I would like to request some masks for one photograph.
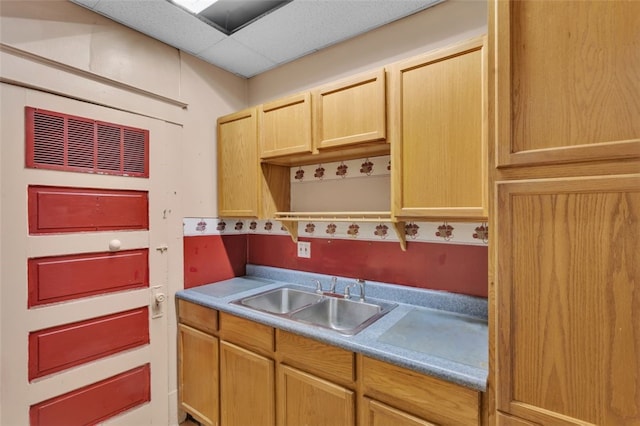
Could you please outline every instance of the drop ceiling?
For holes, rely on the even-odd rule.
[[[252,22],[229,35],[195,15],[167,0],[70,0],[75,3],[235,74],[247,78],[251,77],[291,61],[430,7],[445,0],[293,0]]]

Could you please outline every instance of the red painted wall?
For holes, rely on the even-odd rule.
[[[248,234],[248,263],[276,267],[391,283],[436,290],[440,290],[482,297],[487,297],[488,285],[488,270],[487,247],[480,246],[408,242],[406,252],[401,251],[398,243],[335,239],[299,239],[311,242],[311,259],[296,257],[296,246],[288,236]]]
[[[204,236],[190,236],[184,237],[184,289],[205,284],[245,275],[245,268],[247,261],[247,240],[246,235],[208,235]]]
[[[184,237],[184,260],[185,288],[192,287],[244,275],[246,263],[378,281],[429,289],[446,291],[487,298],[488,286],[488,247],[482,246],[408,242],[406,252],[402,252],[397,242],[382,242],[336,239],[300,239],[311,242],[312,259],[296,257],[296,246],[288,236],[251,234],[244,235]]]

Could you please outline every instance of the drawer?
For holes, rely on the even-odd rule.
[[[481,392],[476,391],[403,368],[363,356],[363,386],[365,395],[376,399],[442,426],[480,425]]]
[[[272,356],[275,349],[275,345],[274,328],[249,320],[222,312],[220,314],[220,335],[221,339],[255,351],[267,355]]]
[[[218,329],[218,311],[190,302],[178,298],[178,314],[179,322],[185,324],[202,331],[211,334],[215,334]]]
[[[354,353],[350,351],[322,343],[318,341],[281,330],[277,330],[277,346],[282,362],[318,376],[349,387],[353,387],[355,383]]]

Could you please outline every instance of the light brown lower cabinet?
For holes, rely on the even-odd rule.
[[[286,366],[281,366],[279,370],[278,395],[280,403],[282,426],[310,425],[319,426],[355,425],[355,392],[305,372]]]
[[[372,399],[365,397],[362,400],[362,420],[361,424],[365,426],[435,426],[435,424],[409,414]]]
[[[179,305],[179,319],[191,325],[179,324],[179,363],[181,408],[206,425],[217,425],[219,417],[221,426],[272,425],[291,426],[307,425],[320,426],[449,426],[483,425],[481,411],[482,393],[474,390],[367,357],[338,347],[214,310],[208,315],[199,306],[180,300]],[[209,327],[207,333],[194,329],[200,320],[200,328]],[[195,307],[197,315],[185,315]],[[219,318],[219,324],[211,325]]]
[[[179,403],[181,408],[190,414],[203,425],[212,426],[218,424],[218,403],[219,399],[218,388],[218,338],[183,324],[178,324],[178,351]]]
[[[363,357],[361,378],[364,395],[370,397],[413,415],[431,423],[443,426],[481,425],[481,410],[482,396],[480,392],[394,365],[367,357]]]
[[[220,341],[220,391],[221,425],[232,425],[273,426],[275,422],[275,395],[274,364],[273,360],[224,341]]]

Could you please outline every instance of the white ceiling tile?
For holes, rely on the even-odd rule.
[[[259,54],[235,40],[228,38],[202,52],[197,56],[229,71],[248,78],[274,67],[276,63]]]
[[[76,3],[159,40],[236,74],[247,78],[331,45],[358,35],[421,10],[445,0],[295,0],[256,21],[229,37],[167,0],[70,0]]]
[[[95,11],[135,29],[154,38],[187,52],[196,54],[219,42],[227,37],[227,36],[185,11],[165,0],[101,0],[95,7]]]
[[[425,8],[439,1],[429,0],[296,0],[235,33],[231,37],[252,48],[256,51],[278,63],[286,62],[357,35]]]

